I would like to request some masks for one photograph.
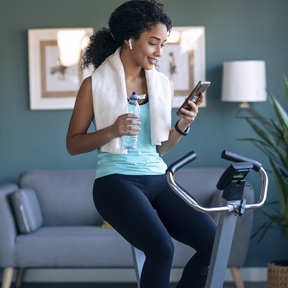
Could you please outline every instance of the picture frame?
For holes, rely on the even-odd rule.
[[[185,99],[190,93],[199,81],[206,81],[206,75],[205,38],[205,27],[201,26],[178,26],[173,27],[168,38],[162,55],[158,60],[157,64],[159,72],[161,72],[168,76],[173,83],[174,89],[174,98],[172,108],[179,108],[183,103]],[[204,100],[200,107],[206,107],[207,104],[205,92],[204,95]]]
[[[32,110],[67,109],[73,109],[75,103],[77,92],[82,82],[89,74],[88,70],[81,70],[81,57],[87,38],[93,34],[93,28],[68,28],[46,29],[28,29],[28,36],[29,70],[30,108]],[[77,45],[68,45],[73,41],[77,40]],[[76,49],[68,51],[68,47],[73,47]],[[68,59],[69,55],[73,57]]]

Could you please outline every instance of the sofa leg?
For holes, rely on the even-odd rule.
[[[23,267],[20,268],[19,266],[17,273],[16,281],[15,286],[16,287],[20,287],[22,283],[23,276],[25,271],[25,268]]]
[[[230,267],[231,272],[236,286],[238,288],[244,288],[244,285],[242,277],[241,271],[239,267]]]
[[[14,270],[14,267],[6,267],[4,271],[2,286],[2,288],[10,288],[11,286]]]

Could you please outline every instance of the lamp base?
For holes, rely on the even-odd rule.
[[[250,107],[249,103],[247,102],[242,102],[239,106],[241,107],[239,108],[247,109],[251,108]]]

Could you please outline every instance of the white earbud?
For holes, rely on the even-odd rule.
[[[129,42],[129,46],[132,51],[132,39],[130,38],[128,42]]]

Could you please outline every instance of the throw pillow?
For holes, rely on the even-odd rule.
[[[39,203],[35,192],[31,189],[26,188],[24,189],[20,189],[12,193],[11,197],[12,205],[14,209],[17,223],[19,229],[21,233],[29,233],[34,231],[38,229],[42,225],[43,221],[42,215]]]

